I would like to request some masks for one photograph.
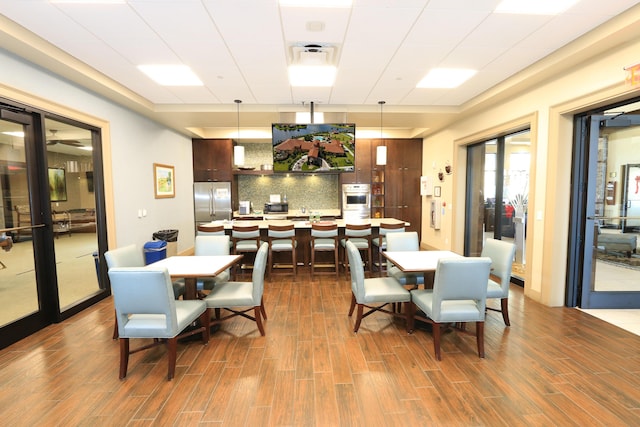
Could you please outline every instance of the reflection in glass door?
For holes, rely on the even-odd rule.
[[[25,147],[25,133],[27,126],[7,120],[0,120],[0,283],[0,289],[3,303],[0,309],[0,326],[7,325],[27,316],[40,311],[34,261],[33,233],[28,177],[27,154]]]
[[[45,119],[45,128],[50,196],[55,252],[59,302],[62,310],[96,294],[100,289],[94,256],[98,250],[96,211],[96,199],[94,194],[92,144],[91,131],[51,119]]]
[[[487,237],[515,242],[516,254],[512,269],[512,276],[523,282],[526,269],[525,254],[530,160],[530,131],[526,130],[469,146],[467,150],[467,185],[465,249],[465,255],[479,257]]]

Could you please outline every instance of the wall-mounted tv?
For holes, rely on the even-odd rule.
[[[353,172],[355,168],[355,124],[296,124],[274,123],[272,127],[272,138],[273,168],[274,172],[321,173]]]

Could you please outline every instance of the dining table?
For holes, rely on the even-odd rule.
[[[171,256],[155,262],[146,266],[153,268],[166,268],[172,279],[184,278],[185,282],[185,290],[184,299],[197,299],[197,278],[214,277],[239,262],[243,255],[228,255],[198,256],[192,255],[190,256]]]
[[[463,256],[454,252],[445,250],[430,250],[426,251],[383,251],[382,255],[386,258],[403,272],[408,273],[418,273],[435,272],[439,259],[448,258],[459,258]]]

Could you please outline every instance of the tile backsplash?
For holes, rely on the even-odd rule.
[[[270,194],[278,194],[282,197],[286,194],[290,212],[299,211],[303,206],[309,210],[340,209],[340,178],[339,174],[315,175],[275,174],[267,176],[238,175],[238,192],[239,200],[247,200],[252,202],[254,210],[262,210],[269,199]]]
[[[262,210],[269,199],[270,194],[278,194],[282,197],[286,194],[290,212],[299,211],[303,206],[309,210],[318,209],[340,209],[340,176],[336,174],[321,175],[323,174],[310,175],[282,174],[277,173],[269,176],[249,175],[238,175],[238,192],[239,200],[247,200],[252,202],[254,210]],[[261,164],[272,164],[272,158],[271,143],[239,143],[245,148],[245,165],[259,169]]]

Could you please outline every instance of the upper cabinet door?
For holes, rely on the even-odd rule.
[[[193,168],[194,182],[221,181],[232,181],[232,163],[233,141],[230,139],[192,139]]]

